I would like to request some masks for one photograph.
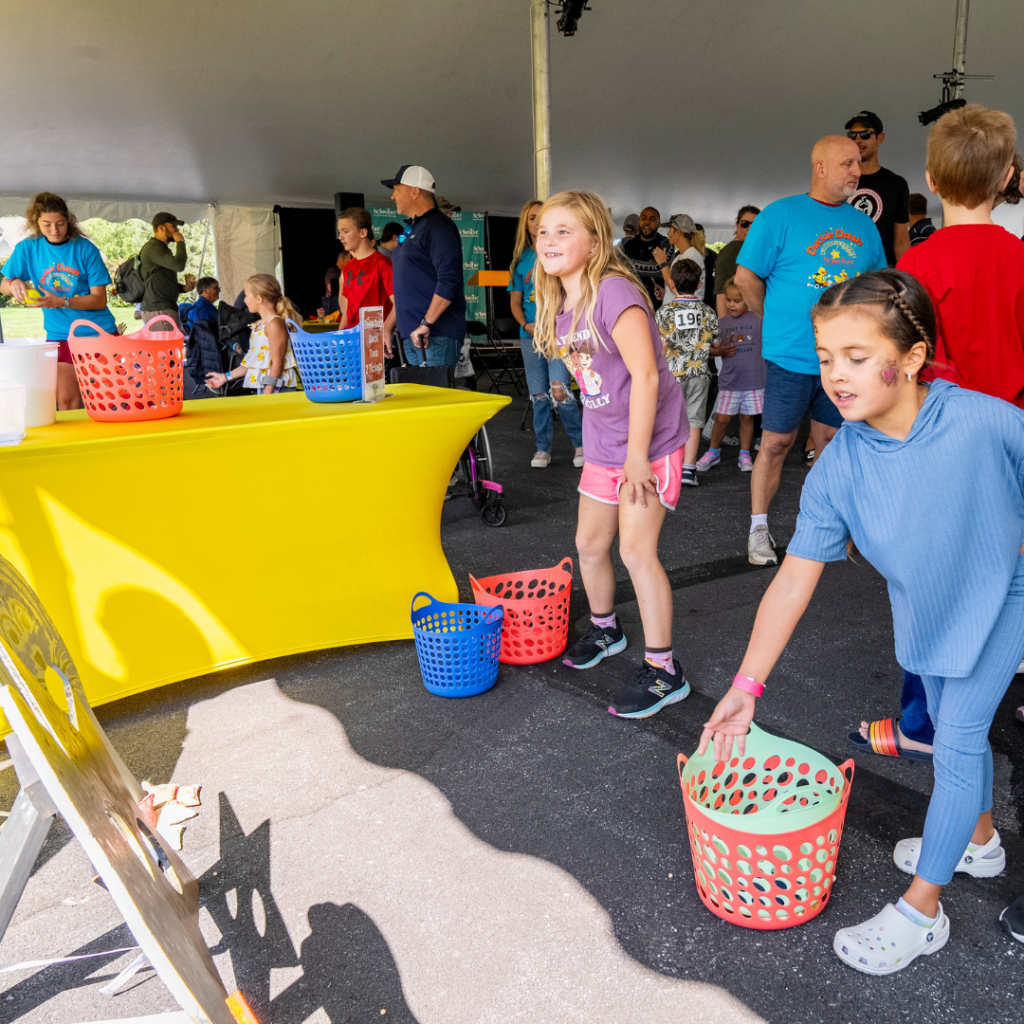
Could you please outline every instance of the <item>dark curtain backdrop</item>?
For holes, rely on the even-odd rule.
[[[325,291],[324,278],[326,271],[336,260],[339,244],[336,236],[335,209],[274,207],[279,217],[282,252],[282,268],[286,293],[305,318],[315,316]]]
[[[496,270],[504,270],[509,268],[514,248],[518,217],[496,216],[488,215],[487,223],[488,268]],[[510,297],[505,289],[491,288],[494,319],[511,319]]]

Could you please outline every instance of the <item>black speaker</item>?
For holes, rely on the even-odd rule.
[[[343,210],[353,207],[365,207],[365,200],[364,193],[339,192],[334,194],[335,218],[337,220]]]

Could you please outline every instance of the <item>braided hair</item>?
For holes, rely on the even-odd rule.
[[[878,320],[881,333],[890,339],[902,354],[908,354],[915,344],[922,342],[926,345],[925,365],[930,365],[936,356],[936,316],[931,300],[922,285],[908,273],[890,268],[849,278],[827,289],[811,312],[812,321],[816,322],[851,307],[861,307],[866,311],[873,309]]]

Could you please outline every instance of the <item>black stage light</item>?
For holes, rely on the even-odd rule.
[[[562,15],[556,23],[557,30],[563,35],[567,37],[575,35],[578,27],[578,23],[584,11],[589,9],[586,5],[586,0],[564,0],[561,7]]]
[[[922,125],[926,126],[936,121],[947,113],[954,110],[959,109],[967,105],[967,101],[961,98],[947,100],[932,108],[919,114],[919,120]]]

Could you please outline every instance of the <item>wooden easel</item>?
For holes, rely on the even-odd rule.
[[[62,814],[107,888],[139,946],[139,956],[102,991],[111,995],[149,962],[182,1008],[180,1012],[135,1019],[140,1024],[258,1024],[240,993],[227,995],[198,926],[198,883],[176,852],[142,820],[138,806],[145,796],[98,723],[85,695],[70,654],[34,591],[9,562],[0,557],[0,705],[13,731],[5,738],[21,788],[0,835],[0,939],[7,929],[56,813]],[[65,958],[35,962],[42,966]]]

